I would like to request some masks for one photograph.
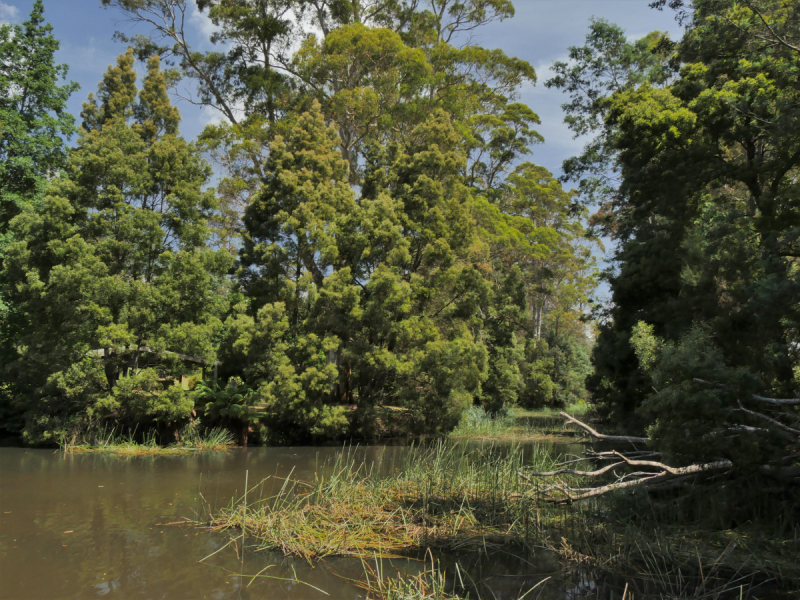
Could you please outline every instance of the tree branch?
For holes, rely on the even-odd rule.
[[[527,476],[542,477],[548,477],[563,474],[569,474],[590,477],[596,477],[608,472],[619,466],[625,464],[625,462],[617,462],[594,471],[583,471],[571,469],[560,469],[555,471],[545,472],[532,472],[526,475],[527,474],[519,473],[524,479],[529,480]]]
[[[795,436],[800,436],[800,430],[795,429],[785,425],[774,419],[766,415],[744,408],[740,402],[738,410],[766,421],[784,432],[791,434]]]
[[[610,441],[616,441],[634,443],[648,443],[650,439],[642,437],[627,436],[607,435],[599,433],[588,425],[578,420],[564,412],[560,412],[560,415],[572,423],[582,428],[595,438]]]

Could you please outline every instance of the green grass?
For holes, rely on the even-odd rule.
[[[386,576],[383,570],[381,561],[376,558],[374,568],[364,561],[364,580],[352,582],[357,586],[367,591],[368,600],[459,600],[458,596],[452,594],[448,589],[445,572],[432,563],[429,569],[426,562],[425,567],[419,575],[411,575],[399,573],[392,577]],[[457,571],[457,576],[461,575]]]
[[[355,449],[348,448],[332,463],[321,469],[314,482],[301,482],[290,479],[265,481],[248,491],[247,498],[260,497],[255,503],[235,502],[212,518],[211,525],[219,529],[242,529],[255,538],[263,549],[274,549],[308,559],[332,556],[395,556],[425,549],[463,550],[515,543],[523,545],[543,524],[530,495],[531,488],[519,475],[523,460],[522,452],[518,447],[504,453],[492,448],[468,451],[463,446],[439,441],[431,446],[413,446],[399,465],[357,461]],[[552,468],[557,459],[549,448],[543,447],[534,455],[526,458],[538,468]],[[263,497],[263,489],[279,484],[276,492]]]
[[[226,430],[215,428],[201,433],[194,431],[186,431],[181,442],[168,445],[163,445],[159,443],[156,433],[152,431],[140,437],[136,437],[136,431],[130,431],[126,434],[119,433],[114,429],[79,438],[75,437],[71,439],[62,438],[59,445],[62,451],[69,453],[102,453],[127,456],[146,455],[166,455],[183,454],[196,451],[219,450],[227,449],[233,446],[234,442],[232,434]]]
[[[248,489],[246,495],[210,517],[206,524],[217,530],[227,530],[238,539],[253,539],[258,549],[271,549],[310,560],[332,556],[371,557],[416,556],[428,548],[443,553],[499,551],[523,554],[540,547],[555,551],[570,569],[575,566],[606,574],[618,597],[624,584],[641,597],[710,600],[725,598],[727,593],[751,599],[772,585],[790,587],[800,581],[798,530],[780,533],[754,522],[729,530],[712,525],[704,504],[695,504],[684,513],[666,516],[642,489],[564,506],[547,502],[546,487],[559,483],[577,487],[596,484],[594,480],[567,475],[559,479],[531,477],[524,472],[556,470],[559,459],[548,444],[538,444],[536,454],[524,458],[519,446],[503,451],[498,447],[469,450],[462,444],[439,441],[429,446],[415,446],[396,464],[361,461],[358,448],[345,448],[334,461],[319,467],[314,481],[304,482],[288,478],[270,478]],[[365,584],[373,597],[394,600],[451,599],[435,572],[419,577],[400,576],[389,581],[378,572],[369,575]],[[696,490],[700,503],[709,495],[705,490]]]
[[[575,435],[575,428],[566,422],[555,413],[530,413],[513,410],[507,415],[492,415],[488,413],[481,407],[473,406],[465,412],[456,428],[450,433],[450,437],[458,439],[467,439],[522,442],[543,440],[560,441]],[[525,417],[547,417],[532,423]]]
[[[591,411],[591,406],[585,402],[581,401],[567,405],[563,408],[544,407],[537,409],[533,409],[513,408],[509,411],[512,416],[519,417],[543,417],[558,416],[562,411],[573,416],[585,415]]]

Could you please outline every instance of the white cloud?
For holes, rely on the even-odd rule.
[[[200,114],[200,122],[203,126],[210,125],[217,125],[228,122],[228,121],[220,111],[210,106],[202,106]]]
[[[206,13],[201,12],[198,8],[195,0],[190,0],[190,2],[192,9],[189,19],[189,21],[196,30],[204,36],[207,41],[219,28],[211,20]]]
[[[0,24],[3,24],[16,20],[19,13],[19,11],[16,7],[3,3],[5,2],[0,1]]]

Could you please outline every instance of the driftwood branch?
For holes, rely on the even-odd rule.
[[[659,462],[628,459],[624,454],[616,452],[614,453],[629,465],[634,466],[646,466],[661,469],[663,473],[667,473],[676,476],[686,475],[714,470],[724,469],[733,467],[732,461],[726,460],[721,460],[703,464],[695,464],[684,467],[675,468]]]
[[[582,428],[590,434],[591,436],[601,440],[634,443],[648,443],[648,438],[629,436],[609,435],[601,434],[586,424],[578,420],[564,412],[561,412],[560,415],[570,422]]]
[[[722,471],[732,468],[732,463],[726,459],[703,464],[696,464],[677,468],[653,461],[641,461],[629,459],[619,453],[625,464],[632,466],[644,466],[660,468],[661,471],[654,473],[639,472],[629,474],[615,482],[602,486],[587,488],[571,488],[562,484],[551,486],[546,490],[557,489],[563,493],[564,497],[554,497],[549,500],[554,503],[569,503],[603,495],[615,490],[623,489],[644,484],[649,489],[663,489],[667,486],[682,485],[695,475],[715,471]],[[607,472],[623,463],[617,463],[601,470]],[[550,473],[542,473],[541,476],[550,476]],[[553,476],[559,472],[552,472]]]
[[[653,459],[660,453],[647,450],[638,450],[625,453],[615,450],[605,452],[594,453],[585,459],[604,460],[614,460],[612,463],[592,471],[585,471],[569,468],[561,468],[554,471],[519,473],[526,480],[535,485],[533,478],[545,478],[569,475],[584,477],[599,477],[612,472],[621,467],[644,467],[646,470],[635,470],[617,476],[617,480],[608,484],[594,487],[574,488],[560,481],[538,491],[544,495],[557,490],[557,494],[547,499],[554,503],[569,503],[603,495],[615,490],[623,489],[644,484],[648,490],[662,490],[682,486],[699,474],[728,471],[734,467],[730,460],[719,460],[707,463],[701,463],[680,467],[674,467]],[[567,421],[580,427],[597,439],[630,443],[647,443],[647,438],[628,436],[616,436],[601,434],[586,424],[563,412],[561,414]],[[565,462],[561,467],[581,461],[582,459]],[[773,474],[777,477],[785,476],[782,470]]]
[[[761,402],[768,403],[774,405],[783,406],[787,406],[800,405],[800,398],[778,399],[765,397],[758,395],[753,394],[752,396],[754,400]]]

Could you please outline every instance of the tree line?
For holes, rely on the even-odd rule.
[[[446,432],[473,403],[495,413],[513,405],[536,407],[591,399],[601,416],[675,462],[718,461],[787,477],[797,470],[800,362],[800,204],[800,2],[796,0],[657,0],[654,10],[673,10],[684,31],[677,41],[657,30],[635,41],[610,22],[592,20],[584,45],[570,48],[545,85],[564,91],[566,125],[589,140],[582,153],[565,161],[561,179],[526,159],[540,138],[537,113],[519,101],[520,88],[537,80],[530,63],[475,43],[480,27],[514,16],[510,0],[198,0],[196,5],[213,23],[212,51],[201,50],[183,28],[192,6],[183,0],[102,0],[149,29],[149,36],[114,34],[129,46],[84,105],[79,124],[63,108],[74,88],[52,56],[57,46],[37,1],[28,23],[2,26],[2,239],[2,403],[2,425],[36,442],[110,423],[175,433],[188,423],[219,424],[275,442],[376,435],[393,419],[406,432]],[[192,141],[183,140],[169,90],[225,116]],[[613,239],[612,261],[604,274],[613,296],[601,307],[591,301],[599,276],[593,255],[602,236]]]
[[[545,169],[525,160],[539,136],[537,114],[517,100],[521,86],[537,79],[528,62],[474,44],[472,31],[515,12],[507,0],[360,3],[313,0],[197,1],[216,27],[214,52],[197,50],[182,27],[191,5],[182,0],[106,1],[152,29],[150,37],[118,35],[129,47],[106,72],[77,119],[67,113],[65,100],[77,90],[53,56],[59,46],[37,0],[26,23],[0,27],[2,237],[0,426],[32,443],[51,443],[66,435],[87,434],[112,426],[177,435],[186,427],[222,425],[246,437],[281,443],[380,434],[390,421],[405,432],[446,432],[473,403],[495,413],[511,406],[561,405],[585,398],[591,340],[586,314],[598,278],[584,219],[589,211]],[[192,101],[219,110],[225,118],[190,142],[179,135],[180,115],[169,93],[192,87]]]

